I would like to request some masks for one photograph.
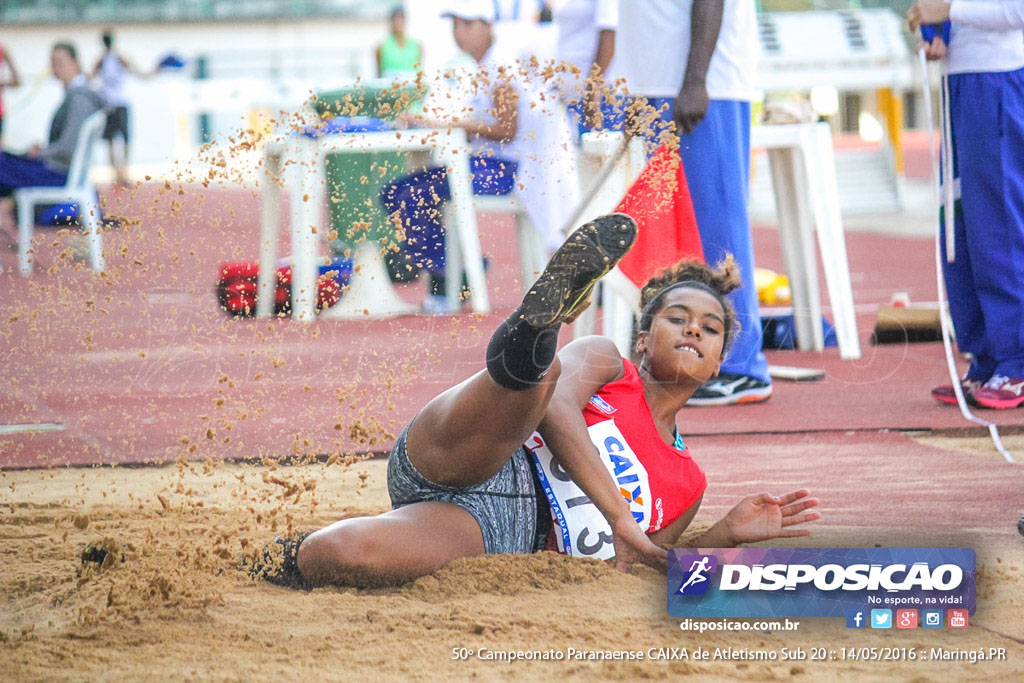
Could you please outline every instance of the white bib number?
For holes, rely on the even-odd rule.
[[[534,433],[525,446],[532,451],[556,525],[558,549],[570,555],[610,560],[614,555],[611,528],[604,516],[572,479],[538,433]],[[612,420],[607,420],[588,427],[591,440],[597,449],[602,462],[628,502],[634,518],[642,529],[647,530],[651,519],[651,495],[647,472]]]

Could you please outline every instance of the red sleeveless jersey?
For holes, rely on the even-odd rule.
[[[706,476],[677,436],[676,448],[665,443],[658,432],[644,394],[642,381],[636,368],[629,360],[623,358],[624,374],[621,379],[603,386],[589,401],[583,412],[590,436],[602,459],[608,461],[607,466],[621,493],[628,502],[634,518],[647,533],[653,533],[672,523],[696,502],[706,489]],[[556,537],[560,532],[557,518],[547,544],[548,549],[557,550]]]
[[[633,481],[622,481],[629,478],[625,462],[622,474],[616,478],[623,496],[634,505],[636,496],[651,495],[650,518],[647,532],[652,533],[670,524],[685,512],[705,491],[707,483],[705,475],[685,447],[681,449],[666,444],[658,432],[644,394],[643,383],[635,366],[627,359],[623,358],[624,374],[622,378],[604,386],[591,398],[583,412],[588,427],[611,419],[617,431],[639,460],[639,466],[646,470],[649,492],[644,491]]]

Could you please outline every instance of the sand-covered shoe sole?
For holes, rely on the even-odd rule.
[[[537,327],[547,327],[571,321],[586,307],[589,295],[596,283],[613,268],[632,246],[637,234],[636,224],[630,216],[618,213],[599,217],[575,230],[554,254],[543,272],[525,296],[521,307],[522,317],[528,324]]]

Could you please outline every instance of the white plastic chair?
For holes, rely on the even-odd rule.
[[[101,110],[88,117],[81,128],[71,160],[66,185],[58,187],[27,187],[16,190],[13,195],[17,204],[19,223],[19,270],[22,276],[30,277],[33,267],[33,259],[30,255],[31,243],[34,227],[34,208],[40,204],[51,204],[71,201],[77,203],[79,210],[79,221],[86,234],[93,269],[98,272],[104,270],[100,215],[95,188],[89,177],[94,145],[101,135],[107,115]]]

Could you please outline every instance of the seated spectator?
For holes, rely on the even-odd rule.
[[[534,225],[552,250],[564,240],[560,230],[578,200],[579,189],[569,142],[568,123],[553,104],[555,98],[531,81],[513,61],[498,55],[493,34],[495,11],[491,0],[464,0],[453,5],[444,15],[452,18],[455,42],[475,61],[476,68],[463,83],[477,93],[464,112],[456,114],[454,124],[465,130],[473,148],[470,161],[474,195],[502,195],[514,192],[521,198]],[[445,264],[442,204],[451,196],[444,168],[429,168],[384,186],[380,199],[389,216],[397,217],[403,229],[411,267],[427,269],[431,276],[430,293],[423,307],[429,313],[445,313]],[[428,121],[419,116],[409,121],[414,125],[448,129],[454,121]]]
[[[0,209],[0,222],[13,228],[14,223],[10,197],[16,189],[24,187],[49,186],[63,186],[66,182],[71,160],[82,125],[90,115],[103,108],[103,101],[100,95],[88,87],[87,81],[80,68],[75,48],[72,44],[62,42],[54,45],[51,54],[51,69],[53,74],[64,86],[65,96],[52,118],[47,145],[43,147],[36,144],[24,155],[15,155],[0,151],[0,200],[4,204]]]

